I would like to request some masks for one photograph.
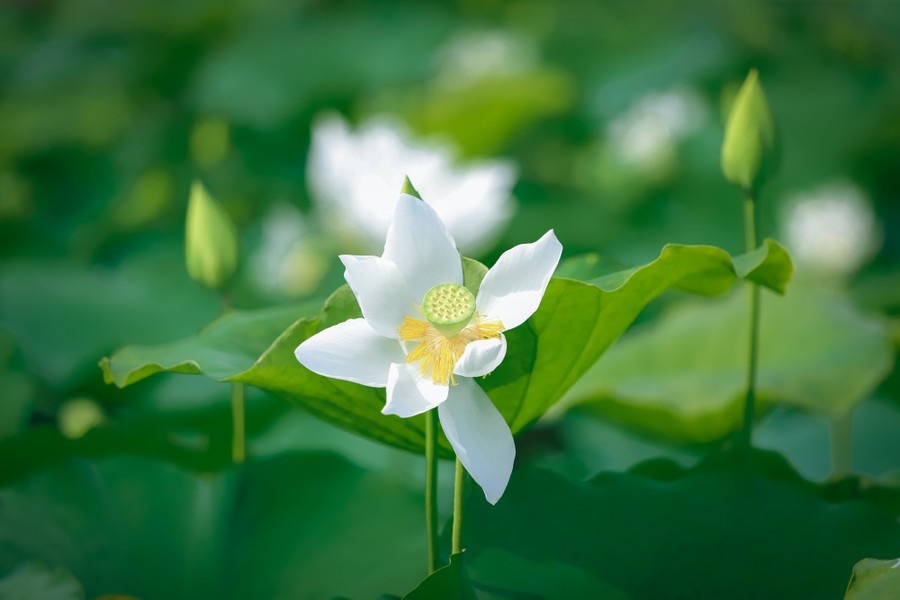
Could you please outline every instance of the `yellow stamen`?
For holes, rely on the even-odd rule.
[[[452,337],[447,337],[427,321],[406,317],[403,323],[398,329],[398,333],[404,342],[420,342],[415,348],[407,354],[407,363],[418,362],[422,375],[431,379],[434,383],[444,385],[454,383],[453,370],[469,342],[499,337],[504,328],[500,321],[487,319],[476,312],[469,324]]]

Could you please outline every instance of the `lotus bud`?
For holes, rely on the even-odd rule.
[[[188,272],[192,279],[210,289],[222,291],[236,272],[238,258],[236,230],[227,213],[209,194],[201,183],[194,182],[191,189],[186,218],[186,264]]]
[[[748,75],[734,100],[726,122],[724,139],[721,152],[721,166],[726,179],[748,192],[754,192],[775,161],[776,147],[775,127],[766,97],[760,84],[757,71],[753,69]]]

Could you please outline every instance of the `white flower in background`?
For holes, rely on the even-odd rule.
[[[532,40],[528,37],[501,30],[470,30],[461,32],[450,39],[439,52],[437,83],[447,88],[461,88],[483,79],[499,76],[520,74],[534,68],[538,63],[538,51]]]
[[[653,167],[666,159],[676,142],[696,132],[702,125],[705,118],[705,109],[703,101],[694,91],[683,89],[677,89],[664,92],[647,94],[641,98],[623,114],[609,124],[609,133],[615,147],[624,160],[638,166]]]
[[[477,256],[490,248],[514,212],[510,193],[516,179],[516,168],[508,161],[483,161],[464,166],[456,166],[453,161],[454,152],[450,146],[435,142],[414,141],[409,132],[398,123],[383,118],[370,121],[353,132],[339,115],[331,114],[320,118],[314,123],[307,175],[314,202],[329,226],[358,239],[364,248],[375,250],[384,238],[397,200],[396,190],[400,189],[407,175],[418,184],[421,195],[435,210],[454,236],[463,253]]]
[[[319,249],[315,233],[300,210],[288,202],[280,202],[273,205],[263,218],[261,224],[261,240],[250,259],[253,268],[249,270],[257,286],[267,292],[296,297],[311,293],[315,290],[328,270],[330,262]]]
[[[850,274],[871,258],[880,246],[882,239],[875,214],[863,191],[850,181],[836,181],[792,196],[787,201],[782,222],[786,244],[798,264],[807,266],[818,271],[839,274]]]
[[[462,464],[483,490],[488,501],[495,504],[507,486],[516,454],[510,428],[488,397],[471,378],[487,375],[502,362],[507,349],[504,331],[518,326],[536,312],[563,249],[551,229],[535,243],[519,245],[505,252],[485,275],[476,298],[463,284],[463,266],[453,238],[431,205],[403,193],[397,203],[381,257],[342,255],[346,279],[362,310],[363,318],[350,319],[314,335],[295,349],[298,362],[317,374],[373,387],[386,387],[387,402],[382,412],[406,418],[437,408],[442,428]]]

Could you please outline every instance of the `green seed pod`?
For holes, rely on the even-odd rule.
[[[725,134],[721,152],[721,166],[727,180],[748,192],[754,192],[760,184],[763,177],[773,168],[776,157],[776,133],[771,113],[756,70],[750,71],[735,99],[728,116],[725,128]]]
[[[229,282],[236,271],[238,256],[236,231],[229,217],[222,207],[211,197],[201,183],[194,182],[191,189],[186,218],[186,262],[187,270],[192,279],[210,289],[221,291]]]
[[[462,285],[451,283],[436,285],[427,291],[422,302],[422,310],[426,318],[436,329],[449,338],[454,337],[465,328],[474,315],[476,302],[474,294]]]

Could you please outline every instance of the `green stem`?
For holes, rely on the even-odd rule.
[[[242,464],[245,459],[245,402],[244,385],[233,381],[232,386],[231,406],[232,410],[232,460],[233,464]],[[234,309],[228,292],[223,289],[220,293],[223,315],[229,313]]]
[[[852,413],[833,418],[830,425],[830,438],[832,465],[832,476],[839,477],[852,473]]]
[[[428,567],[429,574],[439,569],[439,552],[437,503],[438,479],[437,433],[438,415],[436,409],[426,412],[425,450],[426,464],[426,473],[425,506]]]
[[[220,298],[222,310],[223,315],[231,312],[234,310],[234,306],[232,302],[230,294],[227,291],[223,290],[220,293]]]
[[[750,332],[743,427],[741,439],[746,464],[749,466],[752,453],[752,440],[753,424],[755,413],[756,385],[758,361],[760,306],[760,289],[758,285],[752,284],[750,290]],[[757,208],[754,196],[751,192],[747,197],[744,204],[744,226],[745,248],[748,252],[754,250],[758,245],[756,226]]]
[[[756,229],[757,211],[757,204],[753,193],[749,193],[744,203],[744,228],[745,250],[748,252],[756,249],[758,245],[758,241]]]
[[[232,459],[234,464],[240,464],[244,462],[245,458],[245,416],[244,387],[243,383],[234,382],[232,385],[232,396],[231,400],[233,433],[232,438]]]
[[[451,553],[456,554],[462,551],[462,535],[463,513],[463,495],[466,475],[465,470],[461,462],[457,458],[456,462],[455,475],[453,515],[452,538]]]

